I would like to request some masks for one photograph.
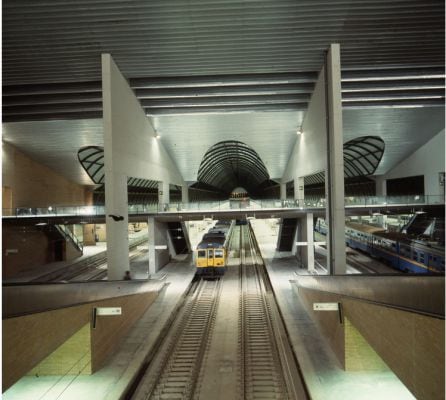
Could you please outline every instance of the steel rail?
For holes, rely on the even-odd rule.
[[[142,379],[132,399],[162,399],[166,398],[179,399],[192,399],[198,382],[202,363],[211,337],[221,287],[220,280],[200,280],[188,298],[182,311],[156,357]]]

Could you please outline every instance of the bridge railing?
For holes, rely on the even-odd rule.
[[[273,209],[296,208],[302,209],[311,208],[317,208],[321,209],[326,207],[326,202],[325,198],[308,198],[306,199],[290,199],[282,200],[278,199],[239,201],[241,202],[227,200],[223,201],[192,202],[186,203],[178,202],[162,204],[155,203],[150,204],[130,205],[128,209],[128,215],[134,215],[152,213],[196,211],[218,211],[244,209],[254,210],[257,209]],[[380,196],[358,197],[345,197],[345,207],[382,207],[398,205],[405,206],[438,205],[445,204],[445,199],[443,195],[412,195],[408,196]],[[19,207],[12,209],[2,209],[2,216],[6,217],[55,216],[103,216],[105,213],[105,206],[51,206],[42,208],[30,207]]]

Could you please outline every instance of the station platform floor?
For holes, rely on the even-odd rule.
[[[323,400],[336,400],[415,399],[412,395],[391,371],[379,372],[345,372],[333,354],[304,308],[290,280],[297,281],[306,271],[297,267],[296,259],[289,254],[276,252],[277,228],[267,220],[252,220],[252,224],[291,342],[312,399]],[[122,344],[110,358],[104,368],[90,376],[84,375],[48,376],[44,377],[26,376],[4,393],[2,398],[6,400],[23,400],[52,399],[71,400],[88,399],[103,400],[120,399],[139,369],[146,359],[157,346],[157,340],[173,315],[194,275],[195,269],[190,256],[176,259],[149,279],[162,279],[165,285],[158,298],[135,325]],[[146,261],[141,259],[139,264],[132,267],[132,274],[143,277]]]
[[[266,220],[252,220],[251,222],[280,309],[297,359],[312,400],[362,400],[391,399],[406,400],[415,398],[391,370],[380,372],[345,372],[305,309],[296,291],[290,281],[299,281],[299,275],[309,274],[305,269],[298,268],[296,258],[289,253],[276,251],[277,235],[277,229]]]

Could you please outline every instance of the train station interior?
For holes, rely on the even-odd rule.
[[[316,400],[445,399],[445,2],[438,0],[174,0],[2,1],[2,398],[6,400],[137,399],[312,399]]]

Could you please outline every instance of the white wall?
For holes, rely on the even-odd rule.
[[[420,175],[424,175],[424,187],[426,195],[439,195],[443,193],[443,189],[439,184],[439,172],[445,172],[445,131],[443,130],[435,136],[411,155],[386,174],[382,176],[378,177],[377,182],[386,179],[391,179],[408,177]]]
[[[317,172],[326,170],[326,138],[327,134],[326,130],[325,91],[325,69],[323,68],[320,73],[310,100],[309,106],[302,126],[303,134],[298,136],[293,150],[281,181],[285,183],[295,178],[310,175]]]

